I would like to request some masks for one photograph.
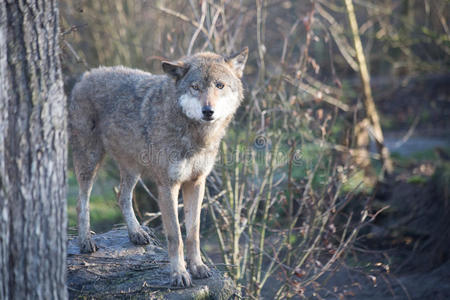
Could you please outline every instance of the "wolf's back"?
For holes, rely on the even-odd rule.
[[[137,110],[142,99],[142,90],[141,85],[146,82],[151,82],[153,75],[137,70],[120,66],[116,67],[100,67],[84,73],[80,80],[74,87],[72,91],[68,106],[69,120],[69,131],[71,136],[77,135],[86,136],[94,135],[98,137],[100,133],[98,130],[99,124],[107,120],[113,120],[117,118],[122,114],[124,110]]]
[[[100,67],[84,73],[81,79],[75,86],[72,92],[69,108],[69,114],[74,107],[72,105],[80,105],[84,102],[99,113],[104,109],[109,110],[113,109],[123,101],[130,101],[130,98],[134,98],[139,97],[139,85],[144,81],[150,81],[153,76],[149,73],[120,66],[115,67]]]

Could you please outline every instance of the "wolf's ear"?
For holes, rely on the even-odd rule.
[[[231,67],[235,72],[239,79],[240,78],[241,78],[243,74],[244,67],[248,57],[248,47],[244,47],[239,53],[235,54],[232,55],[226,58],[225,60]]]
[[[189,65],[179,61],[176,62],[162,61],[162,67],[165,73],[172,77],[173,78],[178,81],[180,79],[185,75],[189,68]]]

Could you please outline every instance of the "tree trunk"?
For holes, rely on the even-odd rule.
[[[66,259],[66,173],[67,151],[66,122],[66,99],[64,94],[60,64],[58,43],[59,33],[58,12],[55,1],[25,1],[2,1],[0,3],[0,299],[67,299],[67,291],[65,285]]]
[[[363,84],[364,98],[364,105],[367,117],[370,121],[376,144],[383,163],[383,168],[387,174],[391,174],[393,171],[393,167],[388,148],[384,144],[384,138],[375,104],[373,100],[370,82],[370,76],[368,70],[362,45],[360,38],[358,26],[352,0],[345,0],[346,8],[351,30],[359,68],[360,76]]]

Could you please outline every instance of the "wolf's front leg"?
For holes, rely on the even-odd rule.
[[[188,264],[191,274],[196,278],[205,278],[211,276],[211,270],[202,262],[200,248],[199,232],[200,228],[200,213],[205,190],[205,181],[206,177],[202,176],[195,180],[184,183],[182,189],[184,205],[186,230],[187,232],[186,243]]]
[[[120,188],[119,203],[122,213],[127,224],[130,239],[134,244],[138,245],[142,245],[149,244],[151,240],[150,235],[146,232],[144,227],[141,227],[137,219],[133,210],[132,203],[132,193],[135,186],[139,177],[139,176],[126,171],[121,167],[120,174],[121,178],[120,183]]]
[[[178,218],[177,203],[179,191],[179,184],[174,184],[169,186],[158,186],[158,202],[161,213],[164,228],[168,244],[168,248],[171,270],[171,284],[174,286],[187,287],[191,286],[191,278],[186,269],[183,251],[183,245],[179,223]]]

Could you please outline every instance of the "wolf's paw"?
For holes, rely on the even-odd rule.
[[[204,263],[200,263],[194,264],[195,263],[190,263],[189,266],[189,270],[193,277],[197,279],[201,279],[210,277],[212,274],[212,273],[208,266],[207,267]]]
[[[137,231],[133,232],[129,232],[129,237],[132,243],[133,243],[136,245],[146,245],[150,243],[151,241],[152,240],[148,231],[147,232],[148,228],[144,227],[140,227]]]
[[[191,277],[189,273],[185,270],[181,270],[183,271],[176,271],[172,272],[171,277],[171,284],[172,286],[181,287],[191,287],[192,285]]]
[[[83,253],[92,253],[98,250],[98,248],[95,243],[91,238],[87,238],[85,239],[80,241],[80,252]]]

